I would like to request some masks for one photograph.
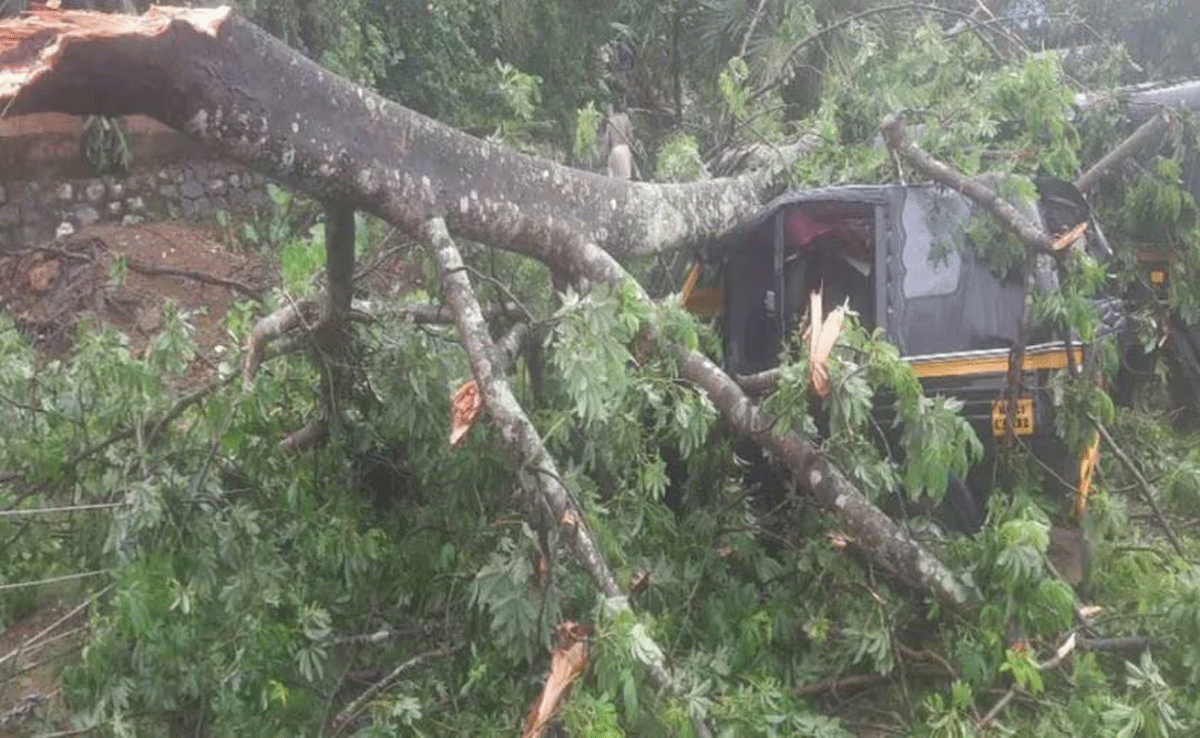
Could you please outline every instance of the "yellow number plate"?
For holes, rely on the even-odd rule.
[[[1018,398],[1017,407],[1012,419],[1014,434],[1018,436],[1027,436],[1032,434],[1034,429],[1033,403],[1031,398]],[[992,411],[993,435],[997,437],[1005,436],[1007,427],[1007,400],[999,400],[994,403]]]

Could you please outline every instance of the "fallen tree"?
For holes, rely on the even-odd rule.
[[[741,177],[681,185],[657,185],[610,179],[518,153],[476,139],[402,107],[319,67],[228,10],[153,9],[142,17],[120,17],[44,11],[0,25],[0,101],[9,115],[50,111],[76,114],[147,115],[191,135],[224,155],[327,203],[373,214],[427,241],[449,278],[455,261],[451,236],[470,239],[538,259],[559,275],[614,285],[648,303],[648,298],[618,260],[690,246],[713,236],[750,211],[780,187],[779,165]],[[775,434],[773,419],[751,401],[732,379],[704,356],[681,345],[664,343],[684,378],[709,397],[734,430],[754,438],[787,467],[798,484],[839,517],[847,532],[881,568],[952,609],[967,607],[971,598],[954,574],[869,501],[816,447],[795,433]],[[481,323],[463,284],[450,302],[490,414],[502,428],[508,450],[529,468],[542,469],[544,450],[520,408],[509,402],[487,346],[479,341]],[[597,551],[577,527],[572,549],[604,595],[618,594]],[[578,525],[562,485],[528,480],[563,527]],[[346,284],[332,284],[333,277],[353,273],[340,253],[327,253],[334,303],[326,315],[345,314]],[[806,137],[779,156],[780,165],[816,145]]]

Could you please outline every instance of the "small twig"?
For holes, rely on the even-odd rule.
[[[977,723],[977,728],[981,730],[987,726],[992,720],[996,718],[999,714],[1012,700],[1016,695],[1016,687],[1012,687],[1003,694],[992,707]]]
[[[1181,544],[1157,502],[1157,494],[1150,482],[1146,479],[1134,462],[1116,442],[1107,429],[1094,415],[1089,413],[1088,417],[1110,449],[1138,482],[1143,492],[1143,496],[1168,540],[1177,554],[1181,559],[1188,560]]]
[[[9,682],[24,674],[43,667],[52,662],[83,648],[84,643],[76,642],[68,647],[37,661],[23,665],[18,668],[14,665],[14,670],[5,674],[5,680]],[[36,651],[59,641],[77,636],[88,630],[90,626],[85,624],[71,629],[49,638],[35,646],[28,648],[26,653],[32,654]]]
[[[1040,671],[1046,671],[1057,667],[1069,654],[1075,650],[1078,641],[1075,633],[1071,632],[1049,660],[1041,663],[1034,661],[1034,666]],[[981,730],[997,717],[1002,710],[1017,696],[1018,687],[1014,685],[1005,692],[992,707],[977,723],[977,728]]]
[[[767,2],[759,2],[755,10],[742,41],[738,54],[739,57],[745,57],[751,39],[756,29],[764,10],[767,6]]]
[[[147,276],[172,276],[184,278],[199,282],[228,288],[237,292],[248,298],[261,303],[263,298],[260,290],[238,281],[198,271],[168,267],[157,266],[127,258],[126,262],[129,269]]]
[[[17,518],[48,514],[108,509],[124,506],[126,502],[102,503],[86,504],[71,506],[0,510],[0,518]]]
[[[354,281],[357,282],[365,278],[380,268],[395,255],[411,248],[414,244],[407,242],[384,250],[368,263],[358,268],[354,275]],[[376,244],[382,244],[387,242],[398,230],[395,226],[391,226],[388,231]],[[368,252],[375,248],[371,247]]]
[[[18,647],[0,659],[0,666],[11,659],[18,658],[23,651],[37,644],[39,640],[72,618],[89,605],[92,599],[101,597],[115,586],[110,584],[99,591],[94,597],[86,600],[33,636]]]
[[[130,258],[126,255],[118,254],[124,257],[128,268],[146,276],[173,276],[231,289],[257,302],[262,302],[262,291],[242,282],[199,271],[170,267],[158,266]],[[72,250],[46,245],[24,249],[16,253],[43,253],[62,258],[95,263],[93,255],[82,249]],[[107,245],[100,238],[92,238],[93,246],[107,250]]]
[[[510,288],[498,279],[468,265],[464,264],[463,268],[472,274],[491,283],[507,297],[526,317],[532,323],[535,319],[533,315],[522,303],[515,295]]]
[[[440,648],[417,655],[395,667],[388,675],[365,690],[335,717],[333,723],[338,733],[360,712],[367,702],[389,685],[405,672],[422,665],[431,660],[451,655],[462,648],[464,644],[457,644]]]
[[[410,627],[386,629],[370,633],[345,636],[333,640],[333,645],[350,645],[375,644],[398,638],[423,637],[431,635],[439,630],[439,626],[425,625],[410,626]]]
[[[897,650],[904,655],[915,659],[933,661],[943,668],[950,677],[956,679],[958,678],[958,672],[943,656],[927,649],[918,651],[910,648],[901,643],[896,643]]]
[[[8,591],[25,588],[76,580],[109,573],[112,570],[106,569],[75,573],[46,578],[38,580],[0,584],[0,592]]]
[[[886,674],[872,673],[874,674],[861,674],[835,678],[796,687],[794,693],[798,696],[808,696],[830,692],[837,692],[846,688],[863,688],[889,682],[894,677]]]

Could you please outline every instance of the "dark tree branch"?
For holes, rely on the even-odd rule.
[[[1027,247],[1040,253],[1055,254],[1054,241],[1035,224],[1030,221],[996,192],[979,180],[969,178],[924,151],[907,137],[904,121],[898,116],[889,116],[882,124],[881,131],[889,147],[913,167],[934,181],[960,192],[978,204],[991,214]]]
[[[1164,109],[1141,125],[1115,148],[1094,164],[1074,182],[1075,186],[1085,194],[1096,186],[1121,162],[1137,154],[1145,148],[1161,142],[1163,135],[1178,123],[1178,117],[1168,109]]]
[[[327,293],[322,322],[332,330],[340,333],[350,314],[353,294],[355,259],[355,211],[353,207],[340,203],[329,202],[325,206],[325,221],[324,226],[326,257]]]

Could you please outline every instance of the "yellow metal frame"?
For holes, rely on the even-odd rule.
[[[1100,436],[1097,431],[1093,436],[1093,442],[1082,452],[1079,462],[1079,479],[1077,489],[1075,509],[1077,516],[1082,516],[1086,510],[1087,502],[1091,492],[1095,470],[1098,464]]]
[[[939,378],[989,374],[1002,374],[1008,371],[1009,354],[1006,350],[990,351],[983,355],[953,354],[905,359],[912,367],[914,374],[919,378]],[[1044,347],[1027,347],[1023,365],[1024,371],[1062,369],[1069,365],[1068,352],[1057,344]],[[1076,364],[1083,361],[1083,350],[1076,347],[1073,351]]]

